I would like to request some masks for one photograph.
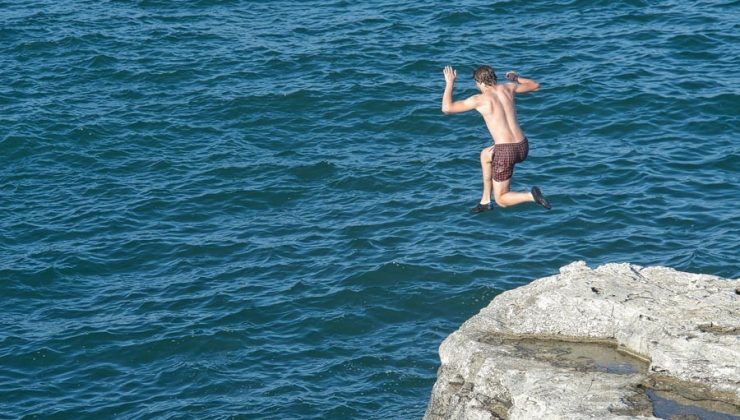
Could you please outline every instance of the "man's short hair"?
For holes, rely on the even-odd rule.
[[[487,65],[484,65],[477,67],[473,74],[473,77],[475,81],[482,84],[491,86],[496,84],[497,80],[497,77],[494,70],[491,66]]]

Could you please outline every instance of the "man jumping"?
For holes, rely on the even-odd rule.
[[[509,190],[515,164],[524,161],[528,154],[528,141],[518,123],[515,107],[515,94],[525,93],[537,90],[540,85],[535,81],[521,77],[515,72],[506,72],[506,79],[513,83],[497,84],[497,77],[492,67],[485,65],[474,70],[473,78],[481,93],[460,101],[453,101],[452,94],[457,72],[450,66],[446,66],[443,71],[446,83],[442,101],[442,112],[446,114],[461,113],[475,109],[481,114],[492,137],[494,145],[483,149],[480,154],[483,183],[483,192],[479,204],[470,210],[473,214],[491,210],[491,196],[492,190],[496,204],[503,208],[527,202],[535,202],[548,209],[552,208],[537,186],[533,186],[530,192],[513,192]]]

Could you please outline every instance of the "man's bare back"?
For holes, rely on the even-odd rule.
[[[520,141],[525,137],[519,125],[516,115],[513,84],[505,84],[503,85],[496,85],[476,96],[476,102],[478,102],[476,109],[482,116],[491,135],[495,144],[508,143],[514,143]]]
[[[491,135],[494,145],[483,149],[480,156],[483,179],[483,193],[479,204],[470,211],[477,213],[491,209],[491,192],[500,208],[528,202],[536,202],[546,208],[550,208],[549,202],[543,197],[539,188],[535,185],[530,192],[509,192],[511,176],[513,175],[514,165],[525,160],[528,154],[528,141],[517,120],[514,95],[539,90],[539,84],[533,80],[526,79],[513,72],[508,72],[506,76],[508,80],[515,83],[498,84],[496,74],[490,66],[480,66],[473,75],[480,93],[461,101],[453,101],[452,94],[457,72],[448,65],[444,70],[446,85],[442,101],[442,111],[446,114],[460,113],[475,109],[481,114]]]

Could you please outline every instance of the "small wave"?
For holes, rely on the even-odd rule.
[[[291,168],[291,172],[298,180],[305,181],[323,179],[330,177],[336,173],[337,169],[336,165],[328,161],[321,161],[317,163],[309,165],[301,165]]]

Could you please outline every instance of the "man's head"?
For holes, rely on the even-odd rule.
[[[484,65],[477,67],[473,74],[474,80],[479,84],[487,86],[491,86],[495,85],[497,81],[497,77],[492,67],[488,65]]]

